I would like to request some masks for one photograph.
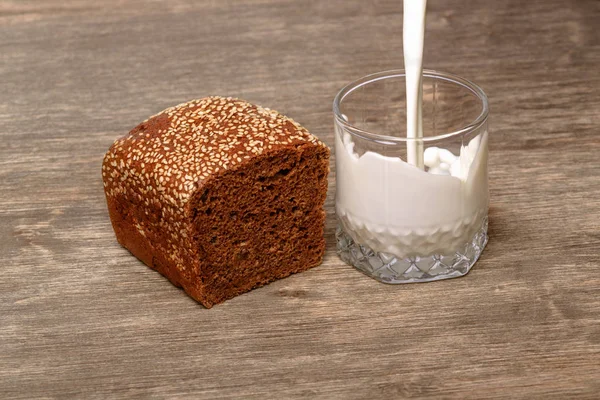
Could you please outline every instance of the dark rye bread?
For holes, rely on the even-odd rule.
[[[104,158],[102,173],[110,218],[119,243],[150,267],[156,270],[208,308],[225,300],[270,282],[318,265],[322,259],[325,247],[323,232],[325,215],[323,209],[327,188],[327,176],[329,169],[329,149],[305,129],[292,120],[274,111],[233,98],[209,97],[172,107],[146,120],[112,145]]]

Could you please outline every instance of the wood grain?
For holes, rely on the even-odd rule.
[[[206,310],[118,246],[107,216],[100,174],[101,157],[112,141],[148,116],[178,102],[213,94],[238,96],[288,114],[333,146],[331,99],[344,84],[367,73],[401,67],[401,4],[398,0],[296,1],[292,0],[204,1],[34,1],[0,0],[0,398],[345,398],[598,398],[600,394],[600,94],[600,2],[593,0],[470,1],[460,0],[429,0],[424,65],[473,79],[486,90],[491,100],[490,243],[472,272],[465,278],[426,284],[386,286],[369,279],[339,261],[335,253],[333,200],[335,171],[331,174],[326,235],[328,248],[323,265]]]

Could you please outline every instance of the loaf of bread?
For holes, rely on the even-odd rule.
[[[207,308],[257,287],[320,264],[325,248],[323,233],[325,216],[323,206],[326,196],[329,165],[329,148],[299,124],[275,111],[232,98],[208,97],[169,108],[138,125],[126,136],[115,141],[104,157],[102,173],[109,214],[118,242],[140,260],[163,275]]]

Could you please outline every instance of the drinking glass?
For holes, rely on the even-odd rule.
[[[371,74],[347,85],[335,97],[333,108],[335,125],[336,177],[337,251],[342,260],[369,276],[385,283],[423,282],[462,276],[468,273],[481,254],[487,242],[488,212],[488,100],[483,90],[472,82],[448,73],[426,70],[423,74],[423,138],[408,139],[406,135],[406,106],[405,75],[403,69]],[[420,167],[407,163],[407,153],[417,151],[422,155],[424,166]]]

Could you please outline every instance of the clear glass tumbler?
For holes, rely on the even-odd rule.
[[[462,276],[468,273],[487,243],[488,185],[488,135],[487,130],[488,102],[485,93],[476,85],[455,75],[428,70],[423,74],[423,138],[406,139],[406,112],[405,75],[403,69],[369,75],[349,84],[338,93],[334,101],[336,174],[337,251],[342,260],[375,279],[387,283],[423,282]],[[420,153],[425,165],[418,167],[406,162],[408,152]]]

